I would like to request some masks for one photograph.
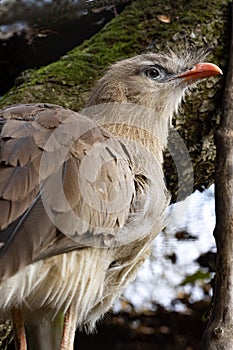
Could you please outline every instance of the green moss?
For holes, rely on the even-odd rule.
[[[147,0],[145,1],[134,1],[118,16],[109,23],[96,35],[68,53],[58,61],[36,71],[30,71],[21,85],[14,88],[0,100],[0,107],[15,103],[38,102],[48,102],[57,104],[77,110],[83,106],[88,93],[96,80],[102,75],[104,70],[113,62],[142,52],[154,50],[163,50],[169,47],[179,50],[187,46],[194,45],[200,47],[207,43],[214,48],[210,59],[224,68],[226,64],[230,32],[228,23],[230,23],[228,4],[228,0],[215,0],[209,1],[189,0],[156,0]],[[213,136],[218,118],[218,110],[220,106],[222,85],[214,78],[211,85],[208,81],[200,85],[187,100],[176,121],[176,126],[189,148],[195,170],[195,187],[200,189],[212,183],[213,179],[215,151],[213,140]],[[171,160],[169,157],[166,162],[167,175],[173,193],[176,194],[175,170],[170,167]],[[161,23],[157,17],[160,13],[171,17],[171,23]]]
[[[77,110],[83,106],[88,92],[95,82],[103,73],[107,66],[117,60],[138,54],[147,50],[162,50],[170,47],[178,50],[190,45],[201,46],[208,42],[213,48],[213,53],[210,58],[224,69],[227,63],[230,31],[230,19],[229,2],[225,0],[189,0],[148,0],[142,1],[138,0],[127,6],[123,13],[110,22],[104,29],[90,39],[68,53],[58,61],[35,71],[29,70],[21,79],[23,83],[15,87],[0,100],[0,108],[15,103],[44,102],[54,103]],[[214,179],[215,149],[213,139],[214,132],[219,120],[219,110],[221,103],[221,93],[224,80],[213,79],[201,84],[186,100],[185,104],[175,122],[177,129],[188,147],[194,168],[195,182],[194,188],[201,189],[210,185]],[[171,158],[167,155],[165,164],[166,176],[175,201],[177,188],[177,175]],[[5,339],[3,333],[7,336],[11,328],[7,322],[0,330],[0,338]],[[161,23],[157,17],[160,13],[171,17],[171,23]]]

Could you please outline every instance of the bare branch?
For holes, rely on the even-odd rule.
[[[230,55],[223,101],[223,108],[221,125],[216,134],[216,145],[217,149],[216,160],[215,192],[216,206],[216,225],[214,233],[217,246],[217,269],[215,279],[214,295],[208,323],[203,337],[202,346],[202,350],[228,350],[233,349],[233,35],[231,41]],[[233,10],[232,12],[232,23],[233,21]]]

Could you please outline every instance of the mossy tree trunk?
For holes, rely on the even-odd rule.
[[[149,0],[141,1],[134,1],[118,16],[96,35],[68,53],[58,61],[35,71],[28,71],[19,81],[25,81],[14,88],[0,100],[0,107],[15,103],[46,102],[54,103],[79,111],[84,104],[89,91],[95,82],[109,65],[117,60],[121,59],[147,51],[156,50],[164,50],[168,47],[179,51],[191,45],[202,47],[207,44],[213,49],[209,59],[224,69],[227,57],[227,49],[229,41],[229,0],[194,0],[190,1],[184,0]],[[213,181],[215,150],[213,139],[214,132],[219,120],[219,107],[221,103],[222,81],[217,78],[211,78],[198,86],[186,100],[186,104],[181,110],[176,120],[176,128],[184,140],[190,154],[194,169],[194,188],[202,189],[209,186]],[[166,172],[172,192],[176,192],[177,176],[169,158],[166,162]],[[170,23],[164,23],[158,18],[161,14],[170,17]]]
[[[68,53],[58,61],[35,71],[31,70],[27,72],[20,81],[20,85],[16,86],[0,100],[0,108],[16,103],[48,102],[58,104],[78,111],[83,107],[89,91],[95,82],[109,65],[117,60],[121,59],[148,51],[164,50],[169,47],[178,51],[192,45],[201,47],[207,44],[214,48],[209,59],[224,69],[226,65],[230,33],[229,28],[229,0],[194,0],[190,1],[184,0],[148,0],[142,1],[136,0],[96,35]],[[213,183],[214,178],[215,148],[213,138],[215,130],[219,123],[219,108],[221,104],[222,88],[224,80],[212,78],[195,88],[191,97],[187,97],[185,106],[181,108],[180,112],[175,122],[175,127],[181,135],[189,151],[194,169],[194,188],[203,189]],[[166,175],[175,199],[177,187],[177,175],[169,157],[166,160]],[[165,15],[170,17],[170,23],[161,22],[158,15]],[[1,343],[0,339],[0,348],[5,349]]]

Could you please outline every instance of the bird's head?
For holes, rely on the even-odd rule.
[[[110,102],[129,102],[151,108],[167,119],[171,118],[174,112],[176,112],[184,94],[187,89],[204,78],[220,74],[222,73],[221,69],[214,64],[203,62],[207,54],[207,50],[191,50],[184,53],[176,54],[172,51],[165,54],[149,53],[140,55],[118,62],[111,66],[103,78],[99,80],[90,97],[87,106]]]

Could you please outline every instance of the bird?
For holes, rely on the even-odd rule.
[[[119,61],[111,66],[93,88],[84,108],[78,112],[54,104],[42,103],[10,105],[0,111],[0,320],[11,319],[13,323],[16,348],[20,350],[73,350],[76,327],[92,332],[97,323],[112,306],[114,301],[134,278],[140,266],[150,254],[153,240],[166,225],[170,196],[166,188],[163,171],[163,152],[166,147],[169,129],[174,115],[187,91],[204,78],[221,74],[221,70],[216,64],[205,62],[206,49],[192,49],[179,53],[169,50],[164,53],[149,52]]]

